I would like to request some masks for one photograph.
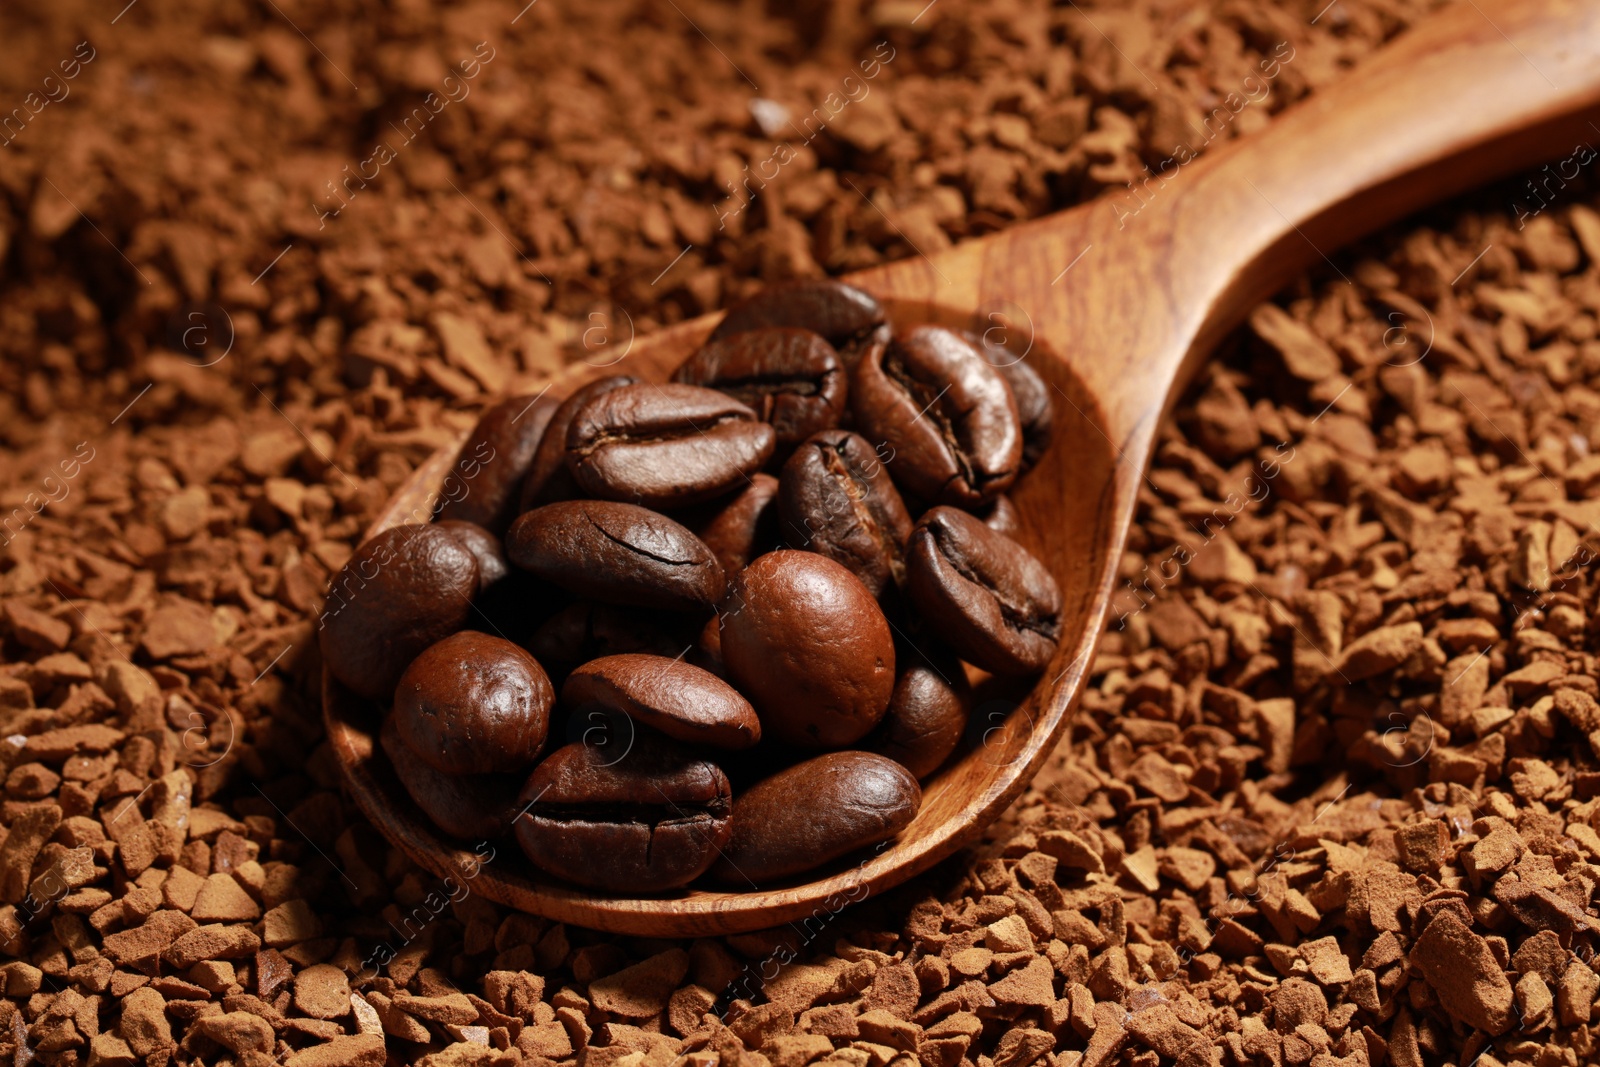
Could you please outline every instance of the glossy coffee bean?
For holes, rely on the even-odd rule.
[[[921,518],[910,539],[907,560],[907,594],[923,615],[924,627],[937,633],[961,658],[996,675],[1017,675],[1035,673],[1049,662],[1060,634],[1061,595],[1049,570],[1020,544],[990,529],[978,518],[952,507],[935,507]]]
[[[746,749],[759,742],[761,730],[754,708],[733,687],[707,671],[677,659],[641,654],[624,654],[593,660],[570,673],[561,690],[561,703],[569,714],[580,714],[593,707],[621,714],[679,741],[721,749]]]
[[[483,592],[510,574],[510,564],[505,556],[502,541],[487,529],[473,522],[462,520],[439,520],[435,525],[451,534],[472,554],[478,565],[479,591]]]
[[[540,625],[526,645],[552,678],[562,678],[583,663],[606,656],[629,653],[650,653],[672,657],[681,654],[694,633],[680,634],[667,618],[652,612],[584,600],[564,607]]]
[[[847,376],[832,345],[811,330],[775,327],[750,330],[709,342],[676,369],[673,381],[715,389],[729,395],[751,408],[758,418],[774,427],[779,455],[785,454],[814,433],[837,425],[846,408]]]
[[[755,473],[745,488],[721,502],[706,506],[712,509],[708,516],[689,522],[690,526],[715,555],[727,575],[735,574],[757,556],[780,545],[777,497],[780,480],[766,473]]]
[[[764,731],[781,741],[809,748],[846,746],[866,735],[885,713],[894,682],[895,652],[888,623],[870,591],[848,569],[817,553],[782,549],[757,558],[735,578],[721,613],[721,651],[729,678],[756,706]]]
[[[324,660],[333,676],[359,695],[373,700],[387,700],[409,662],[426,648],[466,625],[480,583],[476,559],[457,537],[435,525],[409,524],[391,528],[362,543],[333,580],[321,618],[319,640]]]
[[[851,383],[851,405],[861,434],[888,447],[890,474],[909,492],[929,502],[975,507],[986,503],[1013,483],[1021,463],[1022,438],[1016,403],[1004,379],[971,344],[955,332],[939,327],[919,326],[890,343],[879,359],[861,361]]]
[[[1054,406],[1051,387],[1027,360],[1032,357],[1029,352],[1019,352],[1003,343],[984,339],[981,335],[966,333],[966,337],[1007,382],[1017,405],[1023,440],[1021,473],[1033,469],[1049,445],[1054,435]]]
[[[646,508],[618,502],[575,500],[546,505],[521,515],[513,524],[505,543],[511,563],[578,595],[601,602],[680,611],[707,611],[720,600],[726,587],[722,569],[708,547],[681,524]]]
[[[822,336],[836,349],[846,370],[854,366],[864,353],[885,343],[889,332],[884,308],[875,298],[861,290],[836,281],[823,279],[796,281],[769,286],[730,310],[710,336],[714,341],[750,330],[765,327],[786,327],[807,329]]]
[[[784,536],[792,546],[817,552],[849,568],[875,597],[903,581],[903,549],[912,527],[911,518],[883,463],[866,439],[846,430],[827,430],[810,437],[788,460],[783,469],[779,494]]]
[[[437,516],[441,520],[458,520],[475,523],[500,536],[520,510],[520,489],[557,404],[544,396],[517,396],[490,407],[479,420],[460,449],[458,457],[441,490],[445,498]]]
[[[937,770],[960,744],[972,706],[972,691],[963,666],[954,656],[939,652],[934,659],[903,647],[897,650],[899,669],[888,711],[873,737],[872,749],[906,767],[919,781]]]
[[[581,494],[567,466],[567,436],[572,422],[578,411],[593,398],[625,385],[635,384],[639,379],[626,375],[612,375],[589,382],[574,392],[556,407],[546,430],[535,451],[521,489],[519,511],[526,511],[544,504],[571,499]]]
[[[507,834],[518,808],[515,800],[526,775],[508,774],[457,775],[441,773],[424,760],[401,739],[394,716],[386,716],[380,731],[380,743],[402,785],[429,821],[449,835],[469,840],[488,840]]]
[[[581,489],[594,497],[660,508],[684,506],[719,497],[745,484],[772,454],[775,442],[774,430],[745,405],[722,392],[690,385],[641,383],[617,388],[591,399],[576,414],[567,434],[567,466]]]
[[[921,802],[921,790],[909,770],[884,756],[856,751],[826,753],[783,770],[742,792],[733,803],[733,836],[712,873],[721,881],[746,886],[797,875],[896,836],[914,819]]]
[[[412,661],[397,685],[393,711],[402,739],[428,764],[448,774],[507,773],[526,770],[536,760],[548,737],[554,691],[542,667],[525,650],[502,638],[473,631],[462,631],[433,644]]]
[[[570,744],[553,752],[532,772],[518,799],[527,809],[512,825],[518,842],[529,859],[543,871],[581,886],[627,894],[660,892],[687,884],[711,866],[731,834],[731,791],[726,776],[713,763],[697,758],[671,741],[640,734],[627,754],[619,757],[606,746]]]

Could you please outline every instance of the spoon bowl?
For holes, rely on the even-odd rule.
[[[694,936],[740,932],[794,922],[806,933],[844,908],[922,872],[974,838],[1020,794],[1063,736],[1111,602],[1116,574],[1160,419],[1193,370],[1254,305],[1337,248],[1420,207],[1600,140],[1600,6],[1567,0],[1463,1],[1431,16],[1325,91],[1280,116],[1264,132],[1168,167],[1137,188],[925,257],[920,255],[844,278],[884,300],[892,321],[1003,331],[1049,384],[1056,402],[1056,437],[1041,462],[1013,490],[1023,542],[1051,569],[1063,592],[1062,645],[1022,700],[980,700],[965,747],[928,782],[917,818],[892,843],[794,883],[730,891],[694,888],[661,897],[612,897],[556,882],[536,872],[509,840],[464,844],[441,835],[411,802],[375,741],[382,711],[323,674],[324,715],[329,738],[354,801],[387,838],[423,867],[500,903],[576,925],[644,936]],[[717,316],[705,316],[639,339],[607,366],[577,365],[551,387],[556,397],[595,377],[620,371],[660,382],[709,335]],[[429,513],[459,447],[453,444],[430,457],[392,498],[367,535]]]

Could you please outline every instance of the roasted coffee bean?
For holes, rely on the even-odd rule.
[[[723,749],[746,749],[760,740],[760,723],[752,706],[735,689],[708,671],[679,660],[643,654],[625,654],[596,659],[578,668],[566,680],[561,691],[562,706],[575,715],[595,707],[622,714],[679,741]]]
[[[320,645],[325,663],[334,677],[364,698],[387,701],[410,661],[430,645],[465,626],[480,583],[476,559],[456,536],[434,524],[410,524],[390,528],[360,545],[331,584],[320,622]]]
[[[734,579],[728,600],[721,608],[721,654],[730,679],[751,699],[761,717],[763,730],[781,741],[809,748],[846,746],[866,735],[885,713],[893,686],[895,657],[889,625],[872,594],[850,570],[817,553],[780,549],[757,558]]]
[[[864,438],[844,430],[827,430],[810,437],[784,465],[779,494],[784,536],[793,547],[816,551],[852,570],[875,597],[904,580],[903,550],[913,524],[903,501],[874,449]]]
[[[873,737],[872,749],[906,767],[917,779],[924,779],[940,767],[960,743],[972,705],[972,691],[963,666],[954,656],[940,652],[929,655],[902,646],[897,648],[898,672],[888,711]]]
[[[458,775],[442,773],[425,761],[402,740],[394,716],[387,716],[380,730],[380,742],[403,787],[427,818],[436,826],[451,836],[471,840],[486,840],[499,837],[510,831],[512,819],[519,809],[516,799],[525,774],[482,774]]]
[[[837,351],[846,370],[853,367],[865,353],[886,343],[889,331],[883,307],[875,298],[861,290],[833,280],[803,280],[769,286],[730,310],[711,335],[711,340],[718,340],[751,330],[766,327],[786,327],[807,329],[824,337]]]
[[[742,792],[733,804],[733,836],[712,872],[718,880],[747,886],[796,875],[898,835],[914,818],[921,803],[921,790],[909,770],[881,755],[856,751],[826,753],[783,770]]]
[[[817,333],[802,329],[771,327],[750,330],[709,342],[676,369],[673,381],[715,389],[739,400],[775,429],[778,455],[786,454],[812,434],[837,425],[846,408],[847,376],[833,347]]]
[[[435,524],[456,538],[474,557],[478,565],[479,591],[483,592],[510,574],[510,567],[500,539],[482,526],[465,520],[440,520]]]
[[[743,569],[755,557],[780,546],[777,499],[779,479],[764,473],[755,473],[746,487],[725,501],[705,506],[712,509],[707,517],[697,517],[687,523],[716,556],[726,575],[732,575]]]
[[[997,675],[1029,674],[1044,668],[1054,653],[1059,635],[1062,602],[1059,587],[1046,567],[1020,544],[990,529],[980,519],[952,507],[935,507],[921,518],[910,539],[907,566],[907,593],[923,615],[926,627],[935,631],[963,659]]]
[[[1021,518],[1016,506],[1008,494],[999,494],[991,503],[975,512],[991,530],[1009,537],[1015,538],[1021,530]]]
[[[566,606],[541,624],[529,640],[527,647],[553,678],[563,678],[581,664],[605,656],[637,652],[673,656],[679,655],[693,638],[693,631],[680,635],[666,618],[634,608],[624,608],[585,600]]]
[[[556,407],[546,430],[535,451],[520,492],[520,511],[579,496],[580,491],[567,466],[567,436],[573,419],[579,410],[593,398],[626,385],[635,384],[639,379],[626,375],[612,375],[589,382],[574,392]]]
[[[969,332],[966,337],[1010,385],[1017,407],[1023,438],[1022,460],[1019,473],[1024,473],[1035,466],[1052,441],[1054,430],[1054,407],[1050,386],[1028,362],[1028,352],[1018,353],[1008,346]]]
[[[503,638],[465,630],[441,640],[418,655],[402,675],[396,690],[393,712],[403,739],[419,757],[441,772],[450,774],[507,773],[526,770],[539,757],[548,736],[555,693],[543,669],[529,653]]]
[[[580,487],[591,496],[661,508],[688,505],[718,497],[745,484],[773,453],[775,434],[750,408],[722,392],[688,384],[638,384],[619,387],[591,399],[576,414],[567,435],[568,467]]]
[[[573,744],[554,751],[532,772],[518,799],[527,809],[512,825],[518,841],[528,858],[543,871],[581,886],[621,893],[659,892],[685,885],[710,867],[731,834],[731,790],[726,776],[713,764],[695,757],[672,741],[641,734],[624,756],[605,746]]]
[[[578,595],[602,602],[683,611],[708,610],[720,600],[725,590],[724,572],[709,548],[681,524],[640,506],[607,501],[575,500],[546,505],[521,515],[513,524],[505,543],[511,563]]]
[[[556,407],[554,400],[540,395],[514,397],[489,408],[481,417],[459,451],[457,459],[441,490],[445,498],[437,516],[441,520],[459,520],[477,524],[501,536],[519,511],[521,487]]]
[[[1004,379],[969,342],[951,330],[922,325],[891,342],[879,359],[863,360],[854,372],[851,388],[852,407],[861,434],[888,447],[890,473],[907,491],[931,503],[976,507],[988,502],[1014,482],[1021,462],[1022,438],[1016,403]]]

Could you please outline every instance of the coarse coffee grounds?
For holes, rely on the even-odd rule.
[[[0,430],[6,440],[0,562],[6,791],[0,810],[1,1053],[25,1063],[614,1063],[887,1064],[908,1053],[941,1067],[1201,1063],[1578,1064],[1593,1060],[1596,676],[1592,636],[1599,228],[1593,193],[1541,174],[1404,227],[1261,309],[1170,422],[1124,574],[1128,581],[1070,745],[983,846],[905,889],[785,930],[688,944],[602,936],[509,912],[408,866],[343,805],[318,725],[312,627],[327,584],[390,489],[500,388],[548,374],[569,342],[603,363],[625,306],[639,329],[726,303],[764,282],[904,255],[1111,189],[1136,211],[1140,164],[1251,129],[1421,14],[1426,5],[1225,3],[1178,15],[1160,6],[954,5],[947,1],[768,14],[744,8],[582,5],[397,6],[371,18],[289,2],[219,13],[147,4],[0,10],[7,166],[1,168]],[[783,165],[761,121],[813,114],[834,93],[838,113]],[[1191,129],[1181,118],[1257,90],[1274,60],[1270,95]],[[445,69],[475,58],[480,19],[496,52],[466,81]]]

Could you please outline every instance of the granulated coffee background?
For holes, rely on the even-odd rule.
[[[1255,130],[1423,14],[1429,5],[1363,0],[1072,5],[886,0],[870,5],[532,3],[210,6],[68,0],[0,10],[1,435],[0,544],[3,986],[0,1050],[19,1064],[144,1063],[731,1065],[1139,1065],[1575,1064],[1593,1061],[1600,724],[1592,608],[1600,503],[1600,232],[1587,145],[1550,169],[1410,223],[1286,287],[1203,373],[1165,431],[1123,572],[1127,579],[1070,744],[984,844],[901,890],[768,933],[686,943],[605,936],[513,913],[407,864],[345,803],[319,726],[313,622],[325,584],[392,488],[497,393],[538,387],[572,357],[607,363],[633,332],[723,306],[765,282],[914,255],[1106,192],[1134,211],[1145,164]]]

